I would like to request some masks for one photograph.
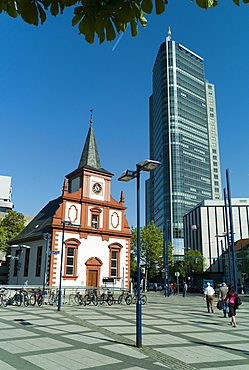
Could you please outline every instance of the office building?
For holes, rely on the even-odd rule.
[[[150,98],[150,158],[159,161],[163,164],[152,172],[146,183],[146,223],[154,220],[157,226],[164,227],[168,219],[168,236],[174,247],[174,255],[180,255],[184,253],[183,216],[205,199],[221,199],[221,184],[215,93],[214,85],[205,80],[203,58],[179,43],[171,39],[171,32],[169,28],[167,40],[160,46],[153,69],[153,92]]]
[[[228,273],[228,264],[225,260],[224,255],[228,248],[227,225],[227,219],[229,224],[229,214],[227,217],[224,200],[205,200],[191,211],[184,216],[184,235],[185,249],[198,250],[205,257],[207,268],[211,273],[224,273],[226,277],[226,281],[229,281],[227,277]],[[249,198],[232,198],[231,201],[233,219],[234,239],[236,245],[238,243],[237,251],[241,247],[242,241],[249,238],[248,230],[249,220]],[[230,230],[228,230],[228,234],[230,235]],[[194,225],[196,227],[190,227]]]

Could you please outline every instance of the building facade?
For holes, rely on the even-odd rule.
[[[11,210],[14,206],[12,202],[11,201],[12,190],[11,183],[11,177],[9,176],[4,176],[0,175],[0,212],[7,212],[7,210]]]
[[[106,278],[113,281],[115,287],[128,288],[130,280],[130,230],[125,216],[124,195],[122,191],[120,201],[114,200],[111,195],[111,181],[113,174],[102,168],[99,156],[93,129],[91,123],[78,168],[65,177],[62,194],[59,198],[49,202],[18,236],[9,242],[12,247],[12,255],[17,259],[11,259],[9,274],[9,285],[22,284],[27,278],[30,285],[42,285],[44,280],[47,286],[59,286],[61,259],[62,257],[62,286],[67,287],[75,286],[80,287],[101,286]],[[48,242],[44,239],[46,235],[50,235]]]
[[[228,248],[227,227],[227,219],[229,229],[229,217],[226,216],[226,209],[224,204],[224,200],[205,200],[198,206],[184,216],[185,250],[191,249],[200,251],[206,259],[207,269],[212,273],[228,273],[228,267],[226,262],[224,259],[224,255]],[[231,198],[233,219],[234,237],[235,243],[242,239],[247,239],[249,236],[248,232],[249,218],[249,198]]]
[[[221,199],[221,186],[219,153],[215,95],[214,85],[205,80],[203,58],[182,45],[171,39],[170,29],[165,42],[161,44],[153,69],[153,92],[150,98],[150,158],[160,161],[162,165],[150,174],[150,178],[146,181],[146,223],[154,220],[157,226],[164,227],[167,219],[169,227],[168,231],[169,239],[173,244],[175,255],[184,254],[183,216],[198,204],[205,199]]]

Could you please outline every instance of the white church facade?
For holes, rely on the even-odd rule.
[[[93,128],[91,122],[78,168],[65,177],[63,186],[62,195],[58,198],[49,202],[18,236],[8,243],[13,246],[11,255],[18,258],[11,258],[8,283],[12,285],[21,284],[27,279],[30,285],[40,285],[44,283],[49,286],[59,286],[60,273],[62,273],[62,286],[67,287],[71,286],[94,287],[101,286],[106,279],[113,282],[114,286],[120,288],[129,288],[130,280],[130,243],[131,235],[129,226],[125,216],[124,195],[122,191],[119,201],[114,200],[111,195],[111,181],[113,174],[102,168],[100,161]]]

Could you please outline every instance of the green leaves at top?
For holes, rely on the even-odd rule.
[[[129,23],[131,27],[131,36],[137,36],[140,25],[145,28],[147,24],[146,14],[151,14],[154,8],[156,14],[161,14],[165,11],[166,5],[169,0],[0,0],[0,13],[4,11],[10,16],[16,18],[19,14],[25,22],[36,26],[45,22],[47,18],[47,13],[56,16],[63,13],[65,7],[74,7],[74,15],[72,21],[72,26],[78,25],[79,33],[84,35],[86,42],[93,43],[96,35],[101,43],[106,40],[111,41],[115,39],[120,32],[125,32]],[[195,2],[199,7],[207,9],[218,5],[218,0],[188,0]],[[240,5],[240,0],[232,0],[235,5]],[[249,0],[243,0],[244,3],[249,3]]]
[[[218,1],[216,0],[196,0],[197,5],[202,8],[209,9],[207,8],[213,7],[217,5],[218,5]]]

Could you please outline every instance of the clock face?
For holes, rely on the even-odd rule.
[[[99,183],[94,183],[93,186],[93,191],[97,194],[99,194],[100,193],[102,189],[102,185]]]

